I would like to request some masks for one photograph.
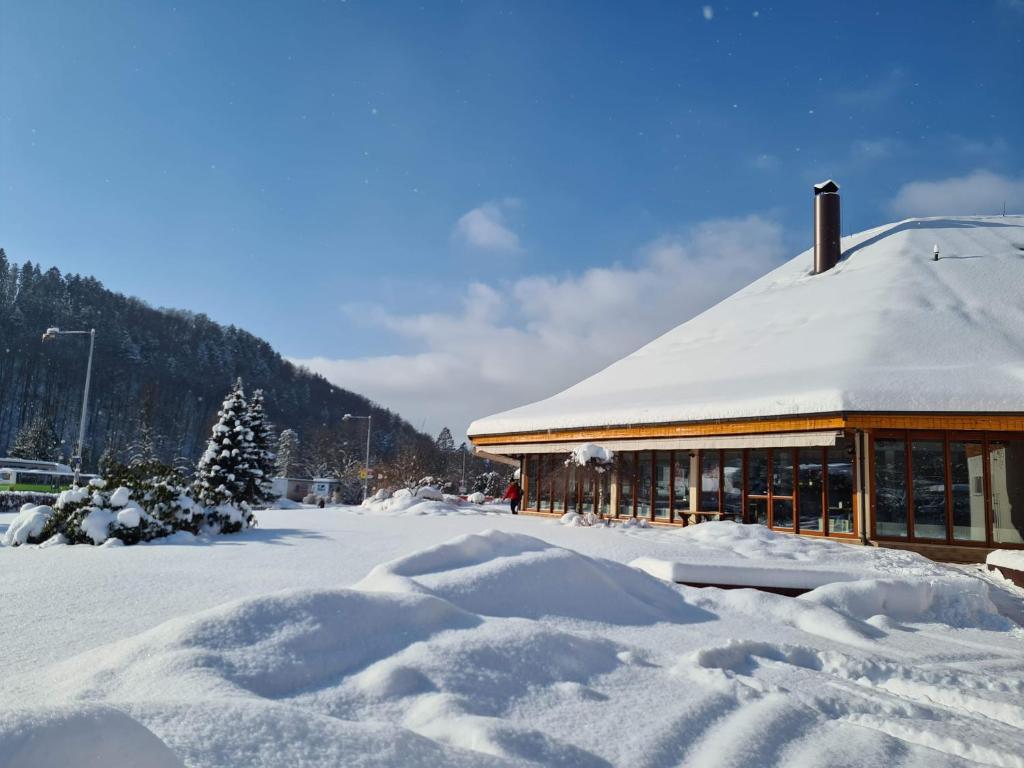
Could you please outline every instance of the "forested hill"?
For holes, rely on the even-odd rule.
[[[143,430],[155,438],[157,455],[168,461],[179,457],[196,458],[205,446],[217,409],[234,378],[242,377],[247,392],[259,387],[265,391],[268,412],[277,429],[294,428],[306,444],[327,439],[349,440],[355,446],[365,433],[365,421],[341,422],[342,415],[373,413],[375,455],[385,460],[404,448],[432,446],[433,442],[395,414],[286,361],[266,342],[233,326],[222,326],[201,314],[152,308],[140,300],[112,292],[94,278],[43,270],[32,264],[16,265],[0,250],[0,455],[6,455],[21,427],[41,417],[52,424],[63,443],[66,458],[75,444],[87,355],[88,337],[68,336],[42,343],[42,332],[51,325],[68,330],[97,329],[85,466],[92,469],[105,449],[124,455]]]

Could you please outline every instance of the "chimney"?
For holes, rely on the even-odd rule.
[[[814,274],[820,274],[835,266],[841,255],[840,239],[841,229],[839,187],[833,180],[827,181],[814,185]]]

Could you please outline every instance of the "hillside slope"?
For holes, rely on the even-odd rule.
[[[64,443],[65,455],[70,454],[76,438],[87,351],[85,337],[66,337],[50,343],[41,342],[42,331],[49,326],[97,330],[85,464],[88,469],[106,448],[125,451],[146,424],[158,438],[157,450],[161,458],[197,457],[204,446],[217,409],[232,380],[241,376],[248,391],[264,388],[269,415],[278,429],[295,428],[306,441],[326,433],[359,442],[366,424],[340,421],[345,413],[374,415],[374,454],[385,461],[403,445],[431,446],[433,442],[395,414],[286,361],[266,342],[234,326],[222,326],[202,314],[152,308],[140,300],[112,292],[94,278],[42,269],[30,262],[21,266],[11,263],[0,248],[0,456],[7,451],[21,426],[40,414],[51,420]]]

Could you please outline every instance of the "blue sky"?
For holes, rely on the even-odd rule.
[[[492,2],[18,2],[0,0],[0,243],[12,258],[94,275],[111,287],[159,305],[188,308],[246,328],[344,385],[364,392],[431,430],[447,422],[458,432],[471,417],[552,393],[688,317],[809,243],[810,184],[831,175],[842,184],[845,231],[855,231],[911,214],[994,212],[1005,198],[1010,210],[1024,210],[1024,1],[896,3]],[[678,293],[663,288],[668,273],[687,282]],[[622,285],[621,296],[602,292],[607,283]]]

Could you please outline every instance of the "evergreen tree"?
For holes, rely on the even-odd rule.
[[[211,437],[206,450],[199,462],[192,496],[202,505],[208,508],[207,519],[225,532],[234,532],[249,524],[251,517],[245,499],[247,484],[250,478],[249,463],[252,455],[251,432],[241,379],[239,379],[225,399],[218,413],[218,422],[213,426]],[[236,505],[242,512],[241,519],[222,507]]]
[[[253,392],[248,404],[248,419],[251,432],[251,456],[248,469],[249,477],[246,499],[249,503],[263,505],[274,499],[272,480],[275,468],[275,454],[272,449],[273,441],[273,429],[265,414],[264,395],[260,388]]]
[[[16,436],[13,446],[8,453],[11,457],[27,459],[37,459],[47,461],[59,461],[63,458],[61,443],[51,421],[41,415],[37,415],[31,422],[23,426]]]
[[[447,484],[450,480],[453,460],[456,449],[453,437],[449,428],[445,425],[439,433],[435,441],[435,447],[437,456],[434,471],[437,476],[441,479],[443,484]]]
[[[285,429],[280,434],[278,441],[276,456],[276,472],[278,477],[290,477],[297,471],[300,460],[300,445],[298,433],[292,429]]]

